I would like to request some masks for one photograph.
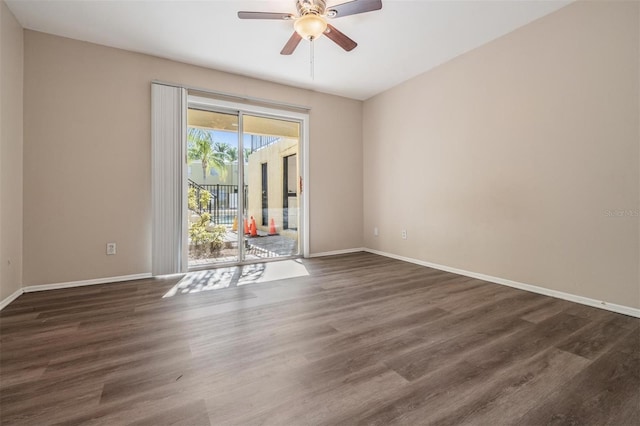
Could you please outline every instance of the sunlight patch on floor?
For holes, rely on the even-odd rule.
[[[185,275],[178,283],[165,294],[163,298],[171,297],[182,294],[190,294],[235,287],[249,284],[264,283],[280,280],[306,276],[310,274],[299,259],[265,263],[259,263],[248,265],[190,272]]]
[[[237,285],[243,285],[253,283],[263,283],[278,280],[300,277],[305,276],[310,276],[305,266],[298,260],[287,260],[285,261],[274,262],[259,264],[263,267],[260,274],[252,274],[245,280],[241,279]],[[256,266],[257,264],[244,266],[245,269]]]

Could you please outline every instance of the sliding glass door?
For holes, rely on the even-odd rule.
[[[187,220],[189,268],[207,267],[213,264],[235,264],[296,256],[300,254],[300,238],[301,206],[298,201],[302,190],[300,168],[301,122],[297,120],[206,107],[190,104],[187,117],[188,207]]]
[[[189,267],[216,262],[238,262],[241,258],[238,234],[238,217],[241,198],[245,192],[241,186],[239,170],[239,134],[238,130],[239,116],[235,114],[207,111],[189,108],[187,118],[188,125],[187,138],[188,219]]]

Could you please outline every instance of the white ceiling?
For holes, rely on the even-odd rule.
[[[291,21],[238,20],[236,13],[240,10],[286,12],[295,13],[295,0],[230,1],[226,0],[193,1],[187,0],[160,1],[106,0],[5,0],[24,28],[153,55],[193,64],[328,93],[364,100],[566,5],[572,0],[515,0],[497,1],[475,0],[467,1],[445,0],[383,0],[383,10],[331,20],[331,24],[359,43],[357,49],[347,53],[324,36],[315,42],[315,79],[310,77],[310,50],[308,42],[302,41],[292,56],[278,54],[293,31]],[[342,4],[345,0],[327,0],[328,5]]]

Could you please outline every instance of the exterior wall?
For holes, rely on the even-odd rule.
[[[0,0],[0,200],[0,303],[22,287],[23,277],[22,271],[23,259],[23,30],[4,2]]]
[[[24,34],[24,213],[24,286],[144,273],[151,271],[151,154],[151,110],[150,87],[153,80],[170,81],[229,93],[309,106],[311,110],[309,144],[310,168],[310,252],[315,253],[362,246],[362,126],[362,102],[245,77],[145,55],[26,30]],[[105,256],[105,244],[108,240],[118,243],[117,256]],[[338,202],[346,208],[337,213],[330,207]],[[47,181],[37,178],[42,170],[48,170]],[[332,190],[337,187],[343,188],[338,195]],[[43,204],[47,206],[46,214],[41,213]]]
[[[213,176],[211,173],[211,167],[209,168],[206,179],[204,179],[202,171],[202,163],[198,160],[189,163],[188,178],[201,185],[206,184],[214,184],[237,185],[238,181],[237,176],[238,168],[237,164],[228,164],[226,167],[226,174],[223,180],[216,171]]]
[[[398,255],[630,307],[640,308],[640,221],[639,64],[640,4],[636,2],[577,2],[364,102],[364,231],[366,247]],[[407,239],[401,239],[401,229],[407,229]]]
[[[283,178],[284,174],[283,165],[283,158],[298,153],[298,139],[283,139],[249,155],[247,168],[248,174],[248,215],[254,217],[259,230],[268,232],[270,221],[273,217],[278,233],[283,231]],[[262,226],[262,167],[263,163],[267,163],[268,205],[268,222],[267,226]],[[299,198],[298,188],[295,188]]]

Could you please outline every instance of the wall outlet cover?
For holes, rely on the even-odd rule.
[[[116,243],[107,243],[106,246],[106,254],[109,255],[115,255],[116,253]]]

